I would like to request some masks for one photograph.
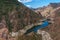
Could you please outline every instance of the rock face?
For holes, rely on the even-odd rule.
[[[21,3],[16,0],[0,0],[0,23],[2,23],[6,25],[6,26],[9,30],[10,31],[17,31],[24,28],[26,26],[31,24],[38,23],[40,19],[41,19],[40,14],[38,14],[33,11]]]
[[[51,18],[54,23],[43,29],[41,30],[44,30],[50,33],[51,36],[53,40],[60,40],[60,30],[59,32],[60,28],[60,3],[51,3],[51,4],[45,7],[46,8],[39,9],[38,8],[37,13],[38,11],[41,12],[42,15],[46,18]],[[43,9],[45,10],[42,10]],[[35,11],[36,11],[36,10],[35,9]],[[43,11],[40,11],[41,10]]]
[[[55,40],[60,40],[60,30],[59,32],[60,28],[60,7],[58,8],[57,8],[53,11],[54,15],[55,13],[54,22],[53,26],[51,26],[52,33],[50,33],[54,35],[52,35],[54,39]]]
[[[37,34],[41,34],[42,36],[42,40],[53,40],[50,36],[50,34],[48,32],[39,30],[38,29]]]

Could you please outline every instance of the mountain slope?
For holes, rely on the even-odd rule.
[[[33,24],[39,22],[39,21],[41,17],[40,18],[39,14],[36,13],[21,3],[16,0],[0,0],[0,23],[2,23],[6,26],[8,26],[6,27],[10,30],[8,31],[17,31],[23,28],[28,25]]]
[[[53,21],[54,23],[43,29],[41,30],[44,30],[50,33],[51,36],[53,40],[60,40],[60,30],[59,32],[60,28],[60,3],[52,3],[48,5],[49,6],[44,7],[41,9],[34,10],[36,11],[38,12],[36,13],[41,12],[42,15],[46,18],[48,18],[52,19],[52,23]],[[42,10],[43,11],[41,11],[41,10]]]

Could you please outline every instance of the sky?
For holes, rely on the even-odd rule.
[[[20,2],[27,6],[27,7],[32,8],[37,8],[41,7],[46,6],[50,3],[56,3],[60,2],[60,0],[17,0]]]

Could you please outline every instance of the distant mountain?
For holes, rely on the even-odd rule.
[[[11,31],[14,30],[12,31],[17,31],[24,28],[25,26],[39,22],[40,18],[41,18],[39,14],[36,13],[21,3],[17,1],[19,0],[0,0],[0,23],[2,23],[6,25],[10,32]]]
[[[55,22],[54,23],[50,25],[46,28],[42,29],[43,30],[44,30],[50,33],[53,40],[60,40],[60,30],[59,32],[60,28],[60,3],[50,3],[49,5],[41,8],[39,8],[33,11],[37,12],[35,13],[41,12],[41,13],[45,18],[49,18],[53,21],[51,22]]]
[[[60,7],[60,3],[51,3],[47,6],[44,6],[36,9],[33,11],[38,12],[38,11],[41,12],[42,15],[47,17],[48,13],[59,7]]]

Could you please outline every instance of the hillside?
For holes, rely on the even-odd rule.
[[[29,25],[33,25],[31,24],[39,23],[41,18],[43,17],[39,14],[38,14],[32,10],[27,7],[23,4],[19,2],[17,1],[19,0],[0,0],[0,40],[13,40],[17,40],[17,39],[16,39],[18,37],[18,38],[18,40],[19,40],[21,39],[22,40],[25,40],[23,39],[24,35],[23,36],[22,39],[20,37],[17,36],[17,37],[15,38],[15,37],[10,36],[13,35],[9,33],[11,32],[17,32],[22,29],[24,29],[27,25],[28,27],[26,28],[29,28],[28,24]],[[28,37],[28,38],[31,38],[33,40],[35,40],[36,37],[34,35],[36,34],[33,34],[33,39],[32,36],[32,35]],[[27,39],[27,36],[26,38],[25,36],[26,40]],[[5,33],[6,36],[4,36]],[[20,34],[20,33],[19,32],[19,34]],[[17,34],[16,33],[16,35],[17,35]]]
[[[50,25],[46,28],[42,29],[43,30],[44,30],[50,33],[53,40],[60,40],[60,30],[59,32],[60,28],[60,3],[50,3],[49,5],[41,8],[36,9],[35,12],[38,12],[36,13],[41,12],[41,13],[45,18],[49,18],[53,21],[51,22],[55,22],[54,23]]]
[[[39,21],[41,17],[40,18],[39,14],[36,13],[21,3],[16,0],[0,0],[0,23],[3,23],[9,30],[10,31],[17,31],[24,28],[25,26],[39,22]]]

